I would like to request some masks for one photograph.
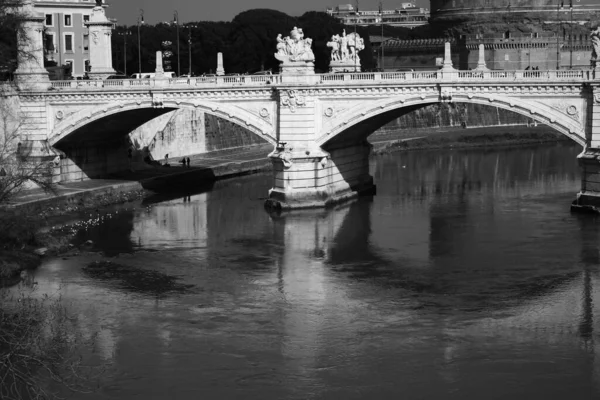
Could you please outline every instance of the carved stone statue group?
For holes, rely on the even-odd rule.
[[[342,35],[333,35],[330,41],[327,43],[327,47],[331,48],[331,61],[334,62],[338,61],[345,62],[358,63],[359,59],[358,52],[365,48],[364,41],[358,33],[351,33],[347,35],[344,28]]]
[[[277,37],[277,52],[275,56],[278,60],[284,63],[289,62],[311,62],[315,60],[315,57],[311,47],[312,45],[312,39],[308,38],[304,38],[304,34],[301,28],[294,27],[289,36],[282,38],[281,33]]]
[[[596,26],[598,27],[592,29],[590,36],[592,43],[592,53],[591,60],[593,69],[594,68],[600,69],[600,25]]]

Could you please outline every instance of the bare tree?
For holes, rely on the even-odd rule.
[[[19,110],[18,98],[11,84],[4,84],[0,89],[0,205],[8,202],[26,188],[37,187],[47,191],[53,191],[52,181],[53,167],[52,161],[46,161],[31,157],[31,142],[21,142],[20,137],[21,132],[28,130],[28,123],[31,119]]]
[[[58,399],[67,392],[76,393],[89,393],[96,389],[98,379],[104,371],[104,365],[84,365],[80,353],[81,347],[93,348],[96,338],[95,334],[85,337],[77,325],[78,320],[67,313],[60,297],[54,298],[46,295],[38,299],[24,292],[10,299],[4,291],[0,296],[3,304],[11,304],[0,309],[0,398],[4,400],[14,400],[31,399],[38,400]]]

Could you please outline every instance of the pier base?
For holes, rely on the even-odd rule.
[[[372,146],[366,142],[359,145],[326,151],[322,149],[297,151],[291,148],[278,147],[269,156],[273,163],[274,186],[269,192],[269,197],[264,205],[268,208],[285,210],[294,209],[327,207],[356,197],[362,194],[375,194],[373,179],[369,173],[369,156]]]
[[[577,196],[576,200],[571,204],[571,210],[579,212],[598,212],[600,209],[600,149],[587,148],[584,152],[579,155],[578,159],[582,173],[581,189]]]

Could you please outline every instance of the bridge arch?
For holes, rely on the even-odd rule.
[[[85,127],[97,123],[110,121],[118,123],[120,115],[125,115],[125,113],[138,114],[139,122],[135,121],[127,128],[134,128],[130,131],[163,114],[180,109],[195,109],[219,117],[243,127],[254,133],[273,145],[276,145],[276,133],[273,124],[266,119],[233,105],[201,101],[155,100],[131,101],[117,102],[104,105],[87,107],[69,116],[54,127],[48,138],[48,143],[53,146]]]
[[[323,129],[321,135],[317,137],[316,145],[323,146],[334,141],[343,140],[345,135],[351,135],[352,130],[355,135],[365,138],[373,132],[371,121],[378,121],[381,126],[390,122],[397,117],[397,111],[404,109],[408,112],[428,105],[442,102],[439,95],[417,95],[406,97],[396,97],[368,102],[363,102],[333,117],[331,121],[323,125]],[[460,102],[493,106],[520,114],[549,126],[583,146],[585,145],[585,128],[582,122],[564,113],[541,102],[501,96],[482,94],[460,94],[452,96],[451,101],[456,103]]]

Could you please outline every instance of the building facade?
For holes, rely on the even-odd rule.
[[[350,25],[366,26],[371,25],[386,25],[412,28],[427,24],[429,16],[429,9],[417,7],[414,3],[401,3],[400,7],[394,9],[367,11],[357,10],[352,4],[341,4],[334,8],[327,8],[326,13],[340,20],[343,24]]]
[[[570,19],[572,15],[574,21],[589,21],[591,13],[600,13],[600,2],[596,0],[430,0],[431,14],[432,21],[443,22],[470,20],[478,16],[489,16],[497,19],[503,15],[525,13],[538,15],[547,21]]]
[[[45,55],[47,60],[55,62],[58,66],[71,65],[71,75],[75,78],[83,77],[89,69],[89,37],[88,28],[84,25],[88,22],[93,9],[96,5],[96,0],[34,0],[35,10],[45,16]]]

